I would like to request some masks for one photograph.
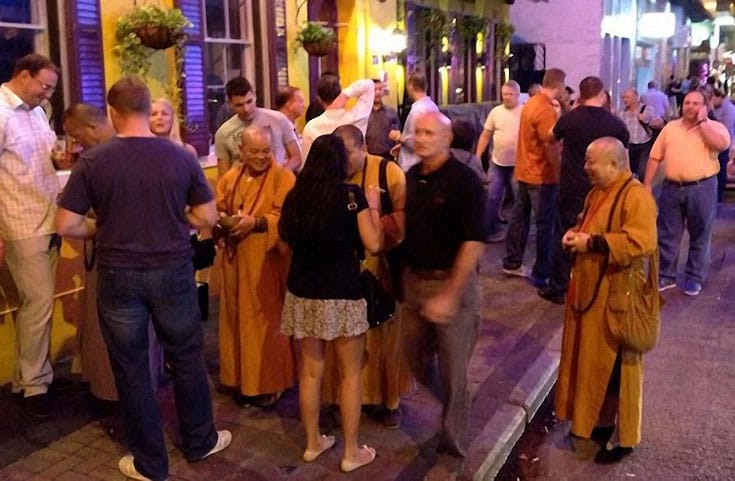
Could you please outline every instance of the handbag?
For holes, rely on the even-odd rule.
[[[371,271],[364,269],[360,275],[360,281],[362,292],[367,304],[367,318],[370,330],[375,328],[391,320],[395,312],[396,302],[390,294],[383,286],[381,282]]]
[[[367,305],[367,318],[370,330],[377,327],[392,319],[395,311],[396,301],[384,286],[380,279],[368,269],[363,268],[360,274],[360,284],[362,293]],[[353,192],[348,192],[348,210],[354,210],[358,207]],[[357,256],[360,260],[364,259],[364,249],[358,249]]]

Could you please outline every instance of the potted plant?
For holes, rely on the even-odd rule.
[[[131,12],[119,18],[116,25],[115,44],[113,52],[120,57],[121,69],[124,74],[135,74],[145,77],[150,69],[151,65],[150,58],[157,50],[176,47],[177,65],[179,56],[183,59],[183,53],[186,36],[184,29],[192,25],[179,8],[164,10],[154,5],[135,6]]]
[[[513,34],[515,30],[514,26],[509,22],[503,20],[495,25],[496,47],[496,55],[500,57],[504,57],[506,48],[511,39]]]
[[[301,46],[311,55],[319,57],[325,55],[334,48],[336,41],[336,35],[333,29],[320,22],[311,22],[304,23],[297,33],[295,40],[297,46]]]

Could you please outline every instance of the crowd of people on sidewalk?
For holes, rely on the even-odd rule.
[[[7,263],[21,298],[16,321],[16,360],[11,389],[22,394],[29,414],[48,417],[53,374],[48,350],[53,303],[55,269],[61,236],[84,239],[86,267],[78,338],[84,375],[95,398],[120,402],[130,453],[119,460],[119,470],[132,479],[161,481],[168,477],[168,457],[155,392],[164,359],[171,371],[184,456],[193,463],[229,447],[233,435],[214,426],[197,296],[196,271],[216,264],[222,275],[218,330],[219,361],[218,388],[240,406],[272,407],[285,390],[298,386],[300,415],[306,433],[302,461],[313,462],[336,445],[335,435],[319,432],[322,406],[338,405],[343,436],[340,470],[349,473],[374,461],[377,450],[359,443],[361,406],[373,406],[388,429],[401,427],[400,398],[411,391],[414,381],[441,387],[442,421],[436,451],[456,476],[469,449],[467,367],[480,331],[478,266],[487,243],[504,242],[503,275],[528,278],[543,299],[566,305],[560,371],[555,400],[557,417],[571,421],[570,436],[579,441],[596,437],[605,441],[594,460],[600,463],[620,462],[640,441],[642,405],[642,355],[616,336],[624,317],[638,307],[627,293],[661,261],[656,292],[680,285],[684,295],[697,296],[706,283],[716,203],[724,188],[720,172],[734,161],[735,108],[724,93],[707,86],[685,93],[678,116],[653,82],[643,97],[631,87],[622,93],[623,110],[616,112],[600,78],[584,77],[574,100],[562,69],[548,68],[537,91],[522,105],[520,84],[510,80],[502,86],[502,103],[491,110],[479,134],[472,123],[447,117],[427,94],[427,78],[416,72],[405,82],[413,104],[402,126],[396,111],[383,103],[383,82],[364,78],[344,88],[336,74],[324,73],[318,81],[315,102],[323,109],[299,131],[296,125],[306,106],[300,90],[290,86],[277,93],[277,111],[256,106],[256,93],[248,80],[239,76],[226,83],[226,95],[231,113],[213,136],[219,176],[212,190],[191,146],[182,141],[175,109],[167,99],[152,100],[148,87],[139,79],[123,76],[107,93],[109,116],[95,106],[74,103],[63,114],[63,129],[83,150],[77,160],[54,147],[56,137],[39,105],[55,93],[60,71],[48,58],[33,54],[18,60],[11,80],[0,86],[0,260]],[[394,312],[379,320],[368,287],[395,301]],[[533,212],[536,224],[536,257],[531,270],[523,263]],[[73,169],[62,193],[53,167]],[[684,228],[689,232],[689,253],[679,252]],[[683,275],[676,274],[678,255],[688,255]]]

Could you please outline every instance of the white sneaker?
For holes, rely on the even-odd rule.
[[[202,460],[227,448],[230,444],[232,440],[232,433],[228,430],[217,430],[218,437],[217,441],[214,447],[207,453],[198,460]]]
[[[502,268],[502,272],[506,275],[510,276],[525,277],[525,278],[530,277],[531,271],[527,266],[522,265],[517,268],[513,269]]]
[[[134,456],[130,454],[125,455],[119,460],[118,465],[120,472],[129,478],[135,479],[141,481],[151,481],[150,478],[144,476],[138,472],[134,464]]]

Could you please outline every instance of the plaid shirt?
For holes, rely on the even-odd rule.
[[[57,197],[60,189],[59,181],[51,160],[51,154],[56,136],[50,128],[42,108],[38,107],[32,109],[4,84],[0,88],[0,238],[7,240],[17,240],[50,234],[55,231],[54,224]]]
[[[642,106],[640,103],[635,111],[627,109],[620,111],[619,116],[626,126],[630,135],[629,144],[642,144],[649,141],[651,139],[651,135],[641,124],[638,118],[638,115]],[[654,109],[650,105],[646,105],[643,111],[643,122],[650,122],[657,118]]]

